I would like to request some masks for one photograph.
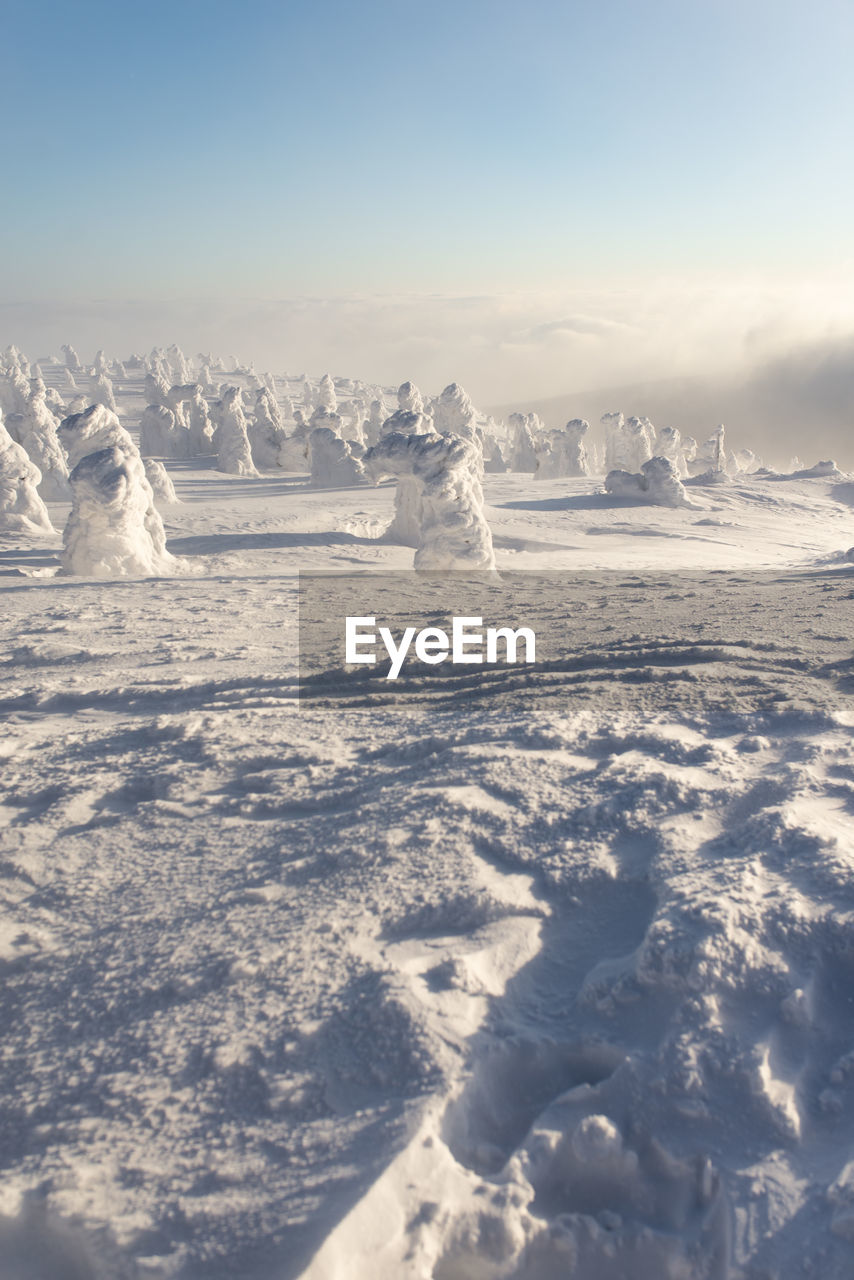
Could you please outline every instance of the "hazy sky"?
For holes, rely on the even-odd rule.
[[[850,0],[459,0],[315,0],[312,4],[275,0],[148,0],[143,4],[98,0],[0,0],[4,197],[0,205],[0,300],[12,304],[71,304],[128,299],[143,302],[376,298],[410,296],[542,297],[540,341],[580,314],[577,298],[596,295],[589,322],[622,325],[625,299],[648,288],[671,307],[660,348],[643,350],[657,377],[667,369],[667,342],[704,328],[687,310],[699,295],[726,346],[728,298],[740,300],[731,327],[749,332],[756,297],[764,325],[798,328],[786,311],[810,294],[809,338],[820,325],[824,298],[834,333],[850,297],[854,195],[854,3]],[[365,342],[343,340],[339,326],[327,361],[337,371],[382,376],[352,363]],[[545,395],[556,389],[561,353],[551,351]],[[304,366],[315,346],[301,350],[296,327],[294,361]],[[461,376],[449,346],[447,379]],[[521,303],[527,328],[538,329],[530,306]],[[423,341],[443,344],[441,323]],[[1,338],[19,340],[4,321]],[[578,375],[570,360],[565,384]]]

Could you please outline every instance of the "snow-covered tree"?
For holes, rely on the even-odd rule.
[[[317,389],[315,400],[315,407],[319,407],[331,412],[337,411],[337,396],[334,383],[329,374],[325,373],[320,380]]]
[[[20,443],[41,474],[39,489],[42,498],[49,501],[67,501],[70,496],[67,466],[57,433],[59,423],[47,405],[44,390],[44,382],[33,379],[34,385],[18,423],[18,431]]]
[[[95,374],[90,378],[89,391],[91,403],[98,405],[102,405],[115,413],[117,409],[112,381],[104,371]]]
[[[102,405],[92,405],[84,412],[64,419],[58,432],[73,469],[69,478],[72,492],[72,509],[63,537],[62,567],[70,574],[99,577],[160,575],[175,572],[179,563],[166,549],[165,534],[140,454],[128,432],[122,427],[114,413]]]
[[[139,433],[139,447],[143,458],[186,458],[190,456],[190,433],[184,425],[178,422],[173,412],[161,405],[149,405],[144,410],[140,420]]]
[[[258,475],[253,462],[247,431],[247,424],[242,405],[242,396],[240,388],[236,386],[228,386],[224,390],[221,398],[217,405],[216,447],[218,451],[217,469],[230,474],[247,475]]]
[[[22,446],[13,440],[0,419],[0,533],[51,534],[55,532],[45,505],[38,491],[41,476],[38,468],[31,460]]]
[[[516,472],[533,473],[537,466],[537,441],[542,432],[542,425],[538,417],[534,413],[524,414],[516,412],[510,415],[509,425],[513,433],[513,441],[510,462],[510,470]]]
[[[314,426],[308,438],[311,467],[309,484],[316,488],[350,487],[365,481],[365,470],[361,461],[355,457],[348,442],[329,426]],[[316,412],[311,422],[318,416]]]
[[[266,384],[257,392],[253,418],[248,425],[248,433],[253,461],[257,467],[263,470],[273,470],[279,468],[282,449],[287,439],[287,433],[284,427],[278,405]]]
[[[151,488],[156,505],[165,505],[177,503],[178,499],[171,478],[162,462],[155,458],[149,457],[144,457],[143,462],[145,473]]]
[[[585,420],[574,419],[568,422],[564,430],[553,431],[545,435],[537,451],[537,469],[535,473],[535,479],[548,479],[583,476],[590,473],[584,439],[589,429],[589,425]]]
[[[495,563],[491,532],[485,518],[483,496],[479,477],[480,455],[474,442],[454,436],[431,434],[417,435],[388,434],[365,454],[365,467],[376,481],[386,475],[399,478],[395,503],[395,518],[386,535],[389,540],[397,540],[397,531],[402,532],[405,545],[416,545],[414,568],[427,570],[494,569]]]
[[[82,368],[81,362],[77,352],[71,344],[65,344],[61,349],[65,356],[65,360],[66,368],[72,373],[80,372]]]

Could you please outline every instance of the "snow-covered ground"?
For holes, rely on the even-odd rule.
[[[483,486],[498,571],[528,571],[544,625],[571,622],[566,660],[486,679],[437,675],[389,700],[350,695],[340,679],[298,701],[297,571],[411,570],[413,550],[378,540],[392,516],[393,485],[312,491],[304,474],[226,475],[213,457],[166,463],[180,502],[163,510],[169,550],[185,563],[176,577],[98,581],[55,575],[61,539],[21,534],[0,539],[2,737],[0,987],[0,1278],[216,1280],[558,1280],[849,1280],[854,1266],[854,674],[852,651],[854,480],[750,475],[721,486],[686,486],[691,506],[657,509],[602,494],[602,476],[537,482],[519,474],[487,475]],[[537,592],[542,571],[566,575],[566,600]],[[130,390],[117,405],[132,426],[143,404]],[[69,507],[47,503],[58,530]]]

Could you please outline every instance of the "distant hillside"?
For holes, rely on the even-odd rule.
[[[557,427],[574,417],[586,418],[594,428],[603,413],[616,410],[647,416],[658,426],[676,426],[685,434],[704,438],[722,421],[726,426],[730,445],[753,448],[770,462],[786,465],[794,453],[810,464],[820,457],[834,457],[844,468],[854,468],[854,345],[842,344],[829,348],[813,349],[764,365],[745,378],[716,379],[697,377],[608,387],[571,393],[545,400],[488,407],[495,418],[505,418],[513,411],[536,412],[548,426]]]

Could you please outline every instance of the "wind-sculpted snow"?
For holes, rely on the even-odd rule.
[[[365,454],[365,468],[377,480],[385,475],[398,477],[399,483],[395,504],[395,517],[387,536],[394,537],[398,528],[402,536],[417,539],[414,563],[415,569],[493,569],[495,565],[492,537],[485,515],[482,490],[478,474],[479,454],[472,442],[451,436],[389,434]]]

